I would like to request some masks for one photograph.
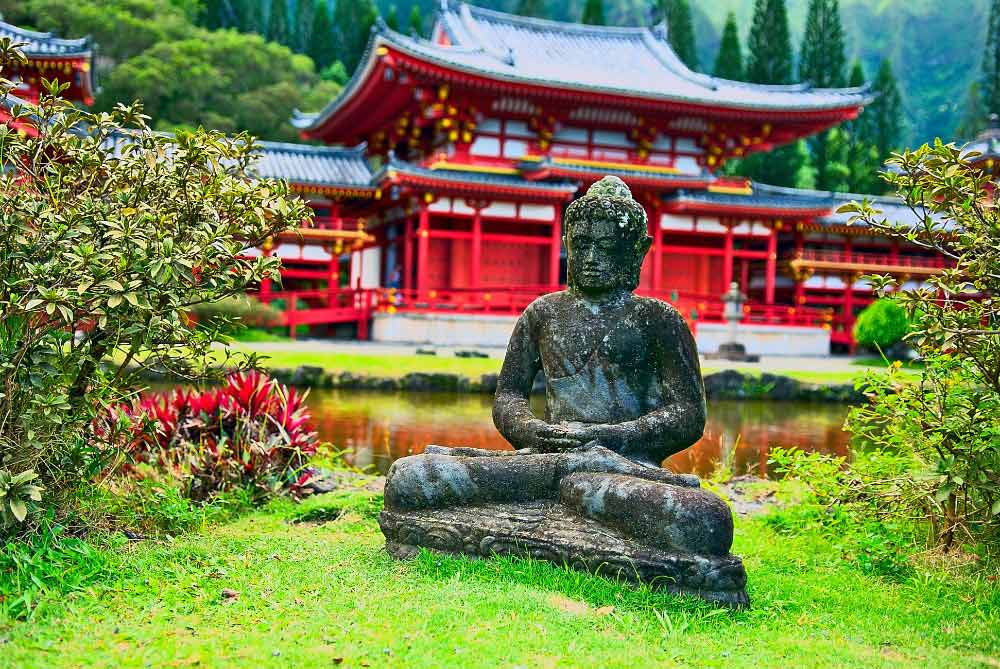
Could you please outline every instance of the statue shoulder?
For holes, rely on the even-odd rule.
[[[532,319],[544,317],[552,313],[567,301],[568,295],[566,291],[559,291],[545,294],[532,301],[525,309],[521,317],[522,319],[526,317]]]
[[[637,311],[652,322],[662,325],[670,325],[675,326],[682,325],[687,327],[686,321],[677,309],[672,305],[664,301],[655,298],[639,296],[634,296]]]

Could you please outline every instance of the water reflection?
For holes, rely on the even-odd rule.
[[[459,395],[428,393],[384,393],[330,390],[313,390],[308,399],[320,437],[340,448],[351,449],[350,459],[356,465],[384,473],[395,459],[422,451],[427,444],[456,445],[495,449],[511,449],[510,445],[493,427],[491,416],[492,397],[466,394]],[[718,401],[709,403],[709,418],[704,437],[693,447],[670,458],[666,464],[674,470],[707,476],[718,467],[725,467],[735,474],[751,473],[766,477],[768,450],[773,446],[796,447],[808,450],[840,455],[848,454],[848,435],[841,430],[847,410],[847,405],[751,401]],[[532,407],[540,416],[544,399],[535,396]]]

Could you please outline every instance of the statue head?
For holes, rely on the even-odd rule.
[[[564,219],[564,243],[567,250],[568,286],[585,294],[601,294],[617,289],[634,290],[638,285],[642,263],[653,239],[648,235],[647,216],[643,207],[633,199],[630,190],[622,180],[614,176],[607,176],[591,186],[585,195],[568,205]]]

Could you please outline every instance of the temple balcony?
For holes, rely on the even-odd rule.
[[[910,256],[881,253],[807,249],[801,251],[789,261],[789,266],[796,274],[804,270],[834,272],[843,272],[869,274],[919,275],[935,275],[950,267],[950,263],[943,257]]]

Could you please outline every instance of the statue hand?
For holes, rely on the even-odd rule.
[[[593,424],[581,426],[574,431],[574,437],[580,439],[584,444],[592,441],[596,441],[606,448],[615,451],[619,451],[624,440],[624,431],[619,425],[603,424]]]
[[[587,441],[579,431],[564,424],[550,424],[543,421],[537,421],[537,425],[532,426],[531,442],[530,447],[542,452],[555,452],[569,450],[580,447]]]

